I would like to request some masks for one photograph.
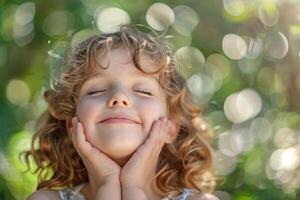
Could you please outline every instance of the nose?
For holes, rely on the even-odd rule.
[[[128,97],[124,91],[123,91],[117,90],[119,91],[114,92],[110,99],[109,99],[108,103],[108,107],[130,107],[131,105],[131,103]]]

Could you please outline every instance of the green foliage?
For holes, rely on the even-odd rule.
[[[36,176],[29,172],[23,172],[27,169],[17,156],[21,151],[29,148],[29,142],[34,130],[34,122],[46,107],[42,97],[43,89],[49,85],[48,78],[61,70],[61,56],[69,48],[95,32],[106,28],[98,18],[107,8],[114,7],[125,11],[120,20],[124,20],[127,14],[132,24],[150,25],[152,27],[164,27],[159,33],[167,36],[178,56],[179,48],[186,47],[188,54],[179,55],[178,60],[184,60],[180,68],[184,76],[189,79],[189,87],[197,97],[200,104],[205,106],[204,114],[215,131],[214,147],[220,159],[224,161],[222,166],[216,167],[223,179],[215,190],[227,192],[233,200],[299,199],[300,177],[300,117],[299,113],[300,109],[300,27],[299,1],[273,1],[229,0],[225,1],[169,0],[161,1],[165,7],[158,9],[152,17],[156,19],[157,24],[149,22],[150,9],[157,1],[86,0],[68,1],[64,0],[44,1],[10,1],[0,0],[0,124],[2,129],[0,144],[0,199],[23,199],[34,191],[37,183]],[[175,12],[175,22],[170,19]],[[216,192],[221,200],[225,197]],[[216,165],[220,164],[216,159]]]

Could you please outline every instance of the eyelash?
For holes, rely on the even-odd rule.
[[[134,90],[134,92],[139,92],[150,96],[154,96],[153,95],[152,93],[145,90]],[[92,95],[96,93],[104,92],[107,90],[95,90],[97,91],[92,91],[87,93],[88,95]]]
[[[95,90],[97,91],[92,91],[87,93],[88,95],[92,95],[96,93],[103,92],[107,91],[105,90]]]
[[[145,90],[135,90],[133,91],[138,92],[151,96],[153,96],[153,94],[152,93]]]

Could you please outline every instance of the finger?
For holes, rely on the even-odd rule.
[[[158,120],[155,120],[152,125],[152,127],[150,131],[148,139],[146,140],[144,144],[140,147],[139,148],[135,154],[136,155],[144,155],[140,157],[140,159],[144,159],[149,161],[149,159],[154,160],[156,160],[161,150],[159,143],[160,141],[160,137],[159,137],[162,121],[162,119]],[[154,161],[153,163],[155,163]]]
[[[165,117],[163,121],[164,123],[162,125],[160,137],[161,144],[163,145],[164,143],[164,139],[167,132],[169,121],[167,117]]]
[[[154,149],[155,144],[156,146],[157,140],[158,142],[157,136],[159,133],[159,132],[161,125],[161,120],[155,120],[153,123],[148,137],[142,146],[143,149],[149,149],[145,151],[147,151],[152,152]]]
[[[72,140],[74,145],[77,150],[79,149],[79,143],[78,134],[77,125],[77,121],[76,117],[73,117],[72,120]]]
[[[160,132],[162,125],[163,122],[162,119],[158,119],[160,120],[156,120],[154,123],[149,135],[149,140],[155,144],[159,142]]]
[[[165,142],[163,141],[165,141],[166,133],[169,119],[168,121],[167,117],[163,117],[161,120],[161,122],[159,132],[160,133],[156,134],[157,138],[156,139],[157,141],[155,146],[154,147],[153,154],[154,152],[154,157],[158,158],[163,147]]]
[[[162,122],[159,135],[159,147],[157,148],[160,148],[160,151],[163,146],[165,142],[165,139],[167,134],[169,123],[169,119],[168,121],[167,117],[164,117],[162,120]]]
[[[165,143],[167,139],[167,138],[169,135],[172,123],[171,120],[167,120],[167,122],[163,136],[163,143]]]
[[[151,148],[152,152],[157,152],[158,154],[161,150],[163,143],[162,139],[163,141],[162,135],[163,137],[164,128],[167,120],[164,116],[164,118],[161,118],[157,124],[157,126],[151,131],[149,141]]]
[[[86,154],[87,149],[86,145],[86,140],[85,136],[83,132],[83,128],[81,123],[78,121],[77,117],[75,117],[72,119],[73,127],[73,131],[74,131],[72,135],[74,145],[77,150],[79,154],[84,155]]]

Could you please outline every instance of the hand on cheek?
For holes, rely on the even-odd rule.
[[[120,166],[103,153],[96,148],[92,145],[86,140],[86,136],[83,125],[75,116],[72,120],[72,126],[70,129],[71,137],[75,148],[82,160],[87,169],[89,176],[90,180],[89,181],[94,183],[94,187],[96,188],[103,184],[111,179],[117,179],[119,182]]]
[[[140,188],[141,189],[146,189],[147,184],[153,175],[153,170],[155,173],[156,165],[157,161],[160,153],[165,142],[171,123],[165,116],[164,118],[155,121],[153,124],[148,137],[144,143],[140,146],[123,167],[121,170],[120,180],[122,185],[128,185]]]

